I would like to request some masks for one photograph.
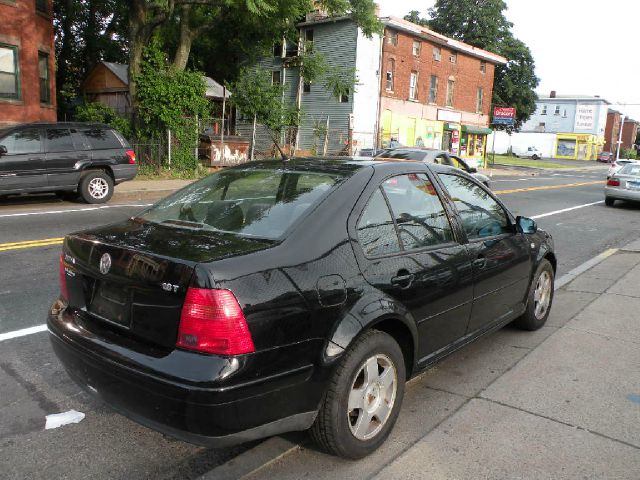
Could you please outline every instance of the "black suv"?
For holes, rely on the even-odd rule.
[[[120,133],[107,125],[77,122],[66,122],[62,123],[41,123],[17,125],[0,130],[0,196],[20,193],[55,192],[63,196],[73,196],[77,194],[88,203],[103,203],[108,201],[113,194],[114,185],[134,178],[137,172],[136,156],[128,143]]]

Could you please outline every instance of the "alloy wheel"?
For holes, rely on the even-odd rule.
[[[102,199],[106,197],[109,191],[109,185],[105,179],[97,177],[91,180],[88,185],[88,191],[92,198],[98,199]]]
[[[357,439],[365,441],[375,437],[382,429],[389,418],[395,402],[398,384],[397,372],[394,364],[388,356],[381,354],[377,354],[370,357],[362,364],[355,377],[349,393],[347,415],[351,432]]]
[[[551,277],[548,271],[543,271],[538,278],[534,293],[534,313],[536,318],[540,319],[544,317],[548,309],[550,303],[552,286]]]

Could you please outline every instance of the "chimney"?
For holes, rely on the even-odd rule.
[[[550,98],[556,98],[556,91],[554,90],[553,89],[550,93]]]

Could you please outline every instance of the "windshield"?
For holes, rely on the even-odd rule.
[[[201,229],[234,233],[246,236],[278,240],[292,224],[306,212],[316,205],[339,183],[344,179],[344,175],[333,172],[299,171],[282,168],[254,168],[249,167],[240,169],[227,169],[211,175],[163,200],[141,214],[138,218],[177,228]]]

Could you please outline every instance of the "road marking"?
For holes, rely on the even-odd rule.
[[[552,185],[514,189],[495,191],[493,193],[498,195],[503,194],[508,194],[522,192],[544,190],[554,189],[567,188],[599,184],[604,185],[604,180],[596,180],[598,181],[583,182],[567,184],[557,185]]]
[[[529,217],[533,219],[537,219],[546,217],[575,210],[595,205],[604,203],[604,199],[600,201],[594,202],[580,205],[563,209],[558,210],[537,215]]]
[[[44,211],[28,212],[20,213],[4,214],[0,214],[0,218],[17,217],[39,215],[45,215],[67,213],[90,211],[94,211],[104,209],[128,207],[145,207],[153,205],[151,204],[120,204],[118,205],[110,205],[104,206],[83,208],[71,209],[60,210]]]
[[[64,238],[60,237],[58,238],[54,238],[16,242],[0,244],[0,251],[4,251],[22,249],[55,245],[59,245],[63,243]]]
[[[7,340],[21,337],[31,335],[37,333],[43,332],[47,330],[46,324],[42,324],[36,326],[10,332],[0,334],[0,342]]]

